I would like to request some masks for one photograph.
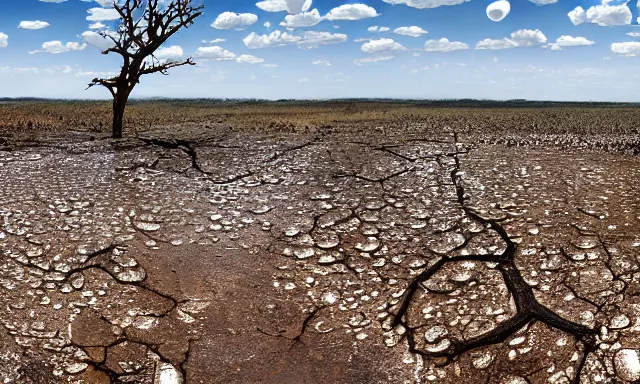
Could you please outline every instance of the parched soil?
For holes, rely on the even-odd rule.
[[[510,130],[483,135],[462,120],[410,122],[385,125],[357,122],[330,127],[311,126],[287,132],[274,128],[259,133],[216,122],[159,125],[117,141],[96,133],[58,132],[54,135],[13,132],[0,143],[0,292],[0,378],[6,383],[489,383],[499,384],[636,382],[640,380],[640,161],[637,154],[638,134],[627,127],[620,133],[551,133]]]

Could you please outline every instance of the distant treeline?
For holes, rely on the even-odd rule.
[[[265,104],[300,106],[322,105],[327,106],[334,104],[357,104],[384,103],[408,106],[440,108],[562,108],[625,107],[640,107],[640,102],[585,102],[571,101],[567,102],[555,101],[536,101],[523,99],[501,100],[475,99],[449,99],[431,100],[409,99],[367,98],[324,99],[312,100],[286,99],[275,100],[257,99],[219,99],[197,98],[190,99],[182,98],[139,98],[132,99],[130,103],[155,103],[159,102],[182,105],[200,105],[204,107],[215,105],[236,105]],[[29,97],[21,98],[4,98],[0,98],[0,103],[41,102],[82,103],[104,103],[108,100],[50,99]]]

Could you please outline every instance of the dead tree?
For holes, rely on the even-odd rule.
[[[188,28],[203,12],[203,5],[194,5],[192,0],[114,0],[114,8],[120,15],[120,24],[116,30],[106,30],[100,32],[103,38],[109,40],[110,47],[101,53],[105,54],[114,53],[122,55],[123,63],[120,72],[117,76],[110,78],[94,78],[87,89],[95,85],[102,85],[110,91],[113,98],[113,115],[112,138],[121,138],[123,131],[123,118],[127,102],[134,87],[140,82],[140,78],[144,75],[156,73],[167,75],[170,68],[186,65],[196,65],[191,56],[185,60],[160,60],[154,54],[166,41],[183,27]]]

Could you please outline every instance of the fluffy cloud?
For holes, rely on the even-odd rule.
[[[264,62],[264,59],[251,55],[244,54],[240,56],[235,60],[239,63],[255,64],[259,64]]]
[[[324,32],[306,31],[301,37],[277,30],[267,34],[259,35],[253,32],[243,39],[244,45],[251,49],[256,49],[291,45],[295,44],[302,48],[312,49],[322,45],[341,43],[347,41],[347,35],[343,34]]]
[[[404,4],[410,7],[421,9],[434,8],[442,6],[449,6],[461,4],[471,0],[382,0],[385,2],[391,4]]]
[[[112,8],[108,9],[104,8],[92,8],[87,11],[90,14],[86,18],[86,20],[91,21],[98,21],[115,20],[120,19],[120,15],[116,10]]]
[[[290,5],[289,5],[287,0],[266,0],[256,3],[257,7],[267,12],[289,12],[293,14],[307,11],[311,8],[312,0],[305,0],[303,4],[301,9],[290,9]],[[291,3],[291,6],[298,5],[289,0],[289,3]]]
[[[19,24],[18,28],[22,29],[33,30],[37,30],[45,28],[50,26],[50,24],[49,23],[44,21],[37,20],[35,21],[21,21]]]
[[[442,38],[438,40],[430,40],[426,41],[424,47],[425,51],[432,52],[449,52],[459,50],[465,50],[470,49],[468,45],[462,42],[454,41],[450,41],[446,38]]]
[[[183,49],[179,46],[169,46],[171,47],[161,48],[156,51],[155,55],[158,59],[163,60],[177,59],[183,57],[184,53]]]
[[[255,49],[273,47],[283,46],[297,43],[302,39],[301,37],[292,35],[286,32],[282,32],[278,30],[276,30],[267,35],[266,34],[260,35],[254,32],[253,32],[244,38],[243,41],[246,46],[251,49]]]
[[[304,33],[302,40],[298,44],[300,48],[305,48],[309,49],[316,48],[322,45],[326,45],[339,43],[343,43],[347,41],[347,35],[345,34],[322,32],[308,31]]]
[[[574,37],[567,35],[563,35],[557,39],[555,43],[550,44],[551,50],[562,50],[562,46],[563,47],[586,46],[595,44],[595,42],[587,39],[583,37]]]
[[[624,56],[631,57],[640,56],[640,42],[622,42],[618,43],[611,43],[611,51],[619,55]]]
[[[42,48],[39,50],[30,51],[29,54],[42,53],[47,53],[58,54],[71,51],[77,51],[84,50],[87,45],[86,43],[68,42],[64,44],[60,41],[50,41],[42,44]]]
[[[357,59],[353,61],[356,65],[360,66],[366,63],[370,63],[382,61],[386,61],[390,60],[394,58],[394,56],[378,56],[374,57],[371,57],[359,59]]]
[[[96,22],[89,25],[89,29],[103,29],[107,26],[101,22]]]
[[[488,49],[492,50],[505,49],[520,47],[527,47],[545,44],[547,40],[546,36],[539,30],[534,30],[522,29],[524,30],[519,30],[512,33],[510,38],[497,39],[485,39],[477,43],[475,49]]]
[[[255,23],[258,19],[257,15],[249,13],[245,13],[239,14],[232,12],[222,12],[211,25],[214,28],[222,30],[234,29],[237,30],[243,30]]]
[[[4,34],[5,33],[0,33],[0,48],[4,48],[8,46],[8,35]]]
[[[558,0],[528,0],[531,1],[533,3],[535,3],[537,5],[546,5],[553,4],[558,2]]]
[[[364,4],[344,4],[329,11],[325,18],[332,21],[337,20],[358,20],[366,18],[370,18],[379,16],[375,9],[371,7]]]
[[[406,48],[392,39],[386,38],[381,39],[368,41],[361,46],[361,51],[368,53],[374,53],[389,52],[405,50]]]
[[[197,51],[197,56],[203,59],[215,61],[221,61],[232,60],[236,58],[235,54],[221,47],[217,46],[212,46],[208,47],[199,47]]]
[[[395,29],[393,33],[403,35],[414,37],[419,37],[424,34],[427,34],[428,32],[419,27],[415,26],[412,26],[408,27],[400,27]]]
[[[626,33],[627,36],[634,37],[640,37],[640,32],[630,32]]]
[[[605,3],[601,5],[591,6],[586,12],[580,5],[567,14],[574,26],[587,22],[596,24],[602,26],[614,26],[627,25],[631,24],[632,18],[632,14],[627,4],[611,5]]]
[[[279,24],[287,29],[302,28],[311,27],[316,25],[322,21],[323,19],[317,9],[314,10],[293,15],[287,15],[284,21]]]
[[[317,60],[312,62],[313,65],[332,66],[332,63],[326,60]]]
[[[100,33],[93,31],[84,31],[80,36],[84,42],[97,48],[101,51],[104,51],[114,46],[113,41],[107,37],[103,37]],[[113,31],[110,31],[105,33],[107,33],[115,37],[117,36],[117,33]]]

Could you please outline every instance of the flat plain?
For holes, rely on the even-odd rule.
[[[110,106],[103,102],[6,101],[0,108],[0,378],[7,383],[488,383],[496,384],[638,382],[640,374],[640,109],[630,105],[574,105],[352,101],[314,102],[217,102],[201,101],[136,101],[127,110],[124,139],[109,139]]]

